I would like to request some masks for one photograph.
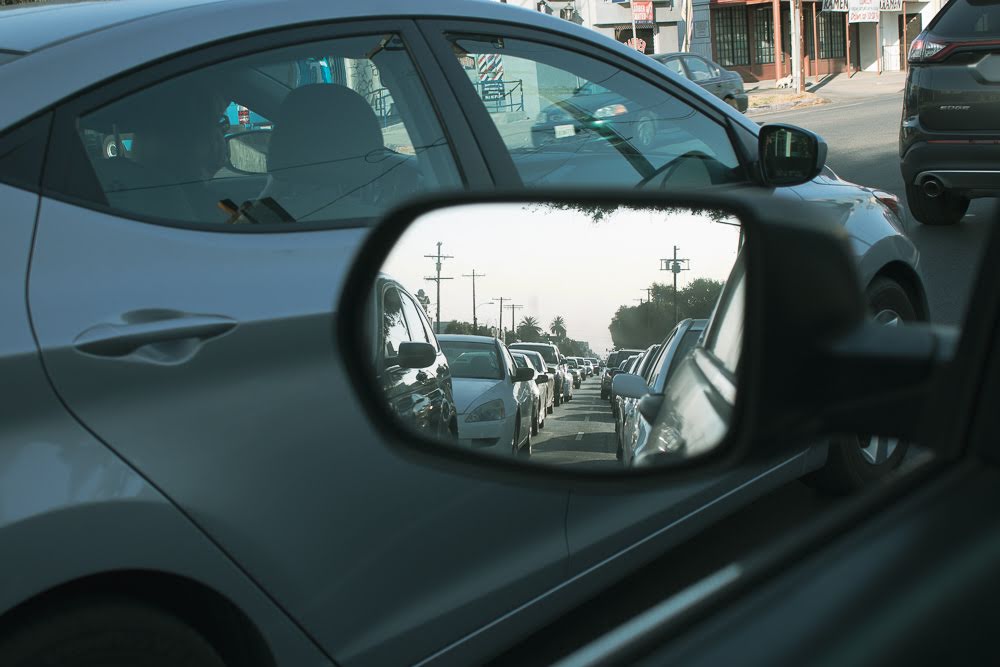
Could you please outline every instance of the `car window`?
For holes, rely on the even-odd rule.
[[[676,330],[670,332],[670,334],[665,342],[661,346],[659,351],[654,361],[649,366],[646,374],[644,378],[647,382],[647,386],[652,386],[654,381],[658,376],[667,355],[667,351],[676,335]]]
[[[428,335],[424,327],[419,314],[419,308],[407,294],[400,293],[404,315],[413,341],[433,343],[434,339]]]
[[[743,180],[736,155],[724,127],[663,89],[610,64],[567,49],[522,40],[451,35],[453,49],[479,99],[495,125],[524,184],[530,187],[561,185],[584,186],[589,184],[602,186],[697,187]],[[607,92],[592,92],[595,84]]]
[[[75,168],[90,170],[95,184],[84,198],[128,216],[149,217],[202,225],[348,221],[379,216],[396,202],[422,191],[459,185],[460,181],[444,135],[403,42],[394,34],[328,40],[267,51],[211,65],[158,83],[95,108],[81,108],[71,136],[84,148],[62,153],[86,155]]]
[[[525,358],[521,355],[513,355],[513,359],[515,364],[517,368],[525,368],[529,366]]]
[[[506,376],[503,364],[499,357],[497,346],[490,342],[472,342],[448,340],[441,340],[441,347],[448,361],[451,375],[455,378],[476,379],[502,379]]]
[[[929,31],[936,37],[975,39],[981,39],[987,37],[996,37],[1000,32],[1000,3],[963,0],[955,0],[939,12],[934,23],[930,26]]]
[[[389,286],[383,293],[382,328],[383,352],[386,363],[391,363],[391,359],[397,356],[400,344],[411,340],[403,311],[403,305],[397,288]]]
[[[685,65],[690,73],[691,79],[695,82],[699,82],[713,79],[718,77],[718,71],[700,58],[685,55],[684,60]]]
[[[724,289],[706,337],[705,348],[715,356],[730,373],[736,373],[741,351],[744,324],[745,291],[743,262],[738,262],[730,278],[731,285],[727,285]]]
[[[508,373],[512,374],[516,366],[510,352],[505,345],[500,345],[502,352],[503,357]]]
[[[676,74],[684,78],[688,78],[679,58],[672,58],[666,60],[660,61],[669,69]]]
[[[554,364],[558,363],[558,357],[556,352],[551,345],[543,344],[513,343],[510,347],[513,349],[519,349],[534,350],[541,354],[544,360],[548,363]]]

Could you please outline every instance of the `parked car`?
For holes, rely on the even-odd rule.
[[[414,297],[395,281],[383,274],[376,285],[373,318],[368,324],[371,331],[377,333],[373,363],[378,375],[379,383],[387,398],[394,414],[411,428],[439,437],[458,437],[458,427],[452,380],[447,359],[427,318]]]
[[[567,391],[566,385],[572,385],[571,376],[562,360],[562,356],[557,345],[553,343],[541,343],[517,342],[508,346],[511,351],[534,351],[539,353],[545,361],[547,372],[554,376],[554,405],[557,407],[571,395],[571,391]]]
[[[972,198],[1000,196],[1000,76],[997,69],[997,39],[1000,34],[1000,4],[975,0],[954,0],[943,5],[925,29],[911,43],[899,139],[900,164],[910,212],[918,222],[930,225],[952,225],[963,219]]]
[[[0,9],[0,87],[9,92],[0,108],[0,318],[0,364],[19,389],[0,403],[3,507],[19,509],[0,516],[0,559],[19,575],[0,591],[0,614],[40,608],[38,632],[23,634],[1,621],[0,633],[60,647],[58,609],[98,610],[110,637],[123,636],[121,618],[146,630],[150,647],[191,647],[202,634],[231,665],[412,664],[429,659],[480,664],[494,657],[495,634],[510,626],[542,628],[576,601],[623,575],[621,554],[650,539],[649,526],[681,519],[677,496],[653,501],[634,493],[601,499],[617,516],[594,525],[585,502],[568,505],[567,489],[494,485],[396,458],[383,445],[380,427],[366,419],[331,332],[348,266],[379,216],[413,196],[462,188],[602,187],[691,188],[724,183],[794,201],[820,200],[839,210],[857,251],[857,269],[875,311],[927,317],[915,250],[878,194],[827,175],[797,186],[777,183],[760,168],[759,127],[701,89],[606,36],[563,20],[499,3],[452,0],[319,3],[311,0],[54,3]],[[510,130],[521,122],[483,97],[470,58],[499,54],[558,77],[553,90],[577,75],[673,121],[653,152],[608,132],[585,153],[557,142],[539,151]],[[218,118],[233,101],[274,122],[259,170],[236,170]],[[376,84],[390,91],[400,121],[386,126],[375,107]],[[541,108],[551,91],[525,89],[525,108]],[[101,152],[130,133],[136,150]],[[107,598],[124,592],[129,597],[108,616]],[[165,640],[157,631],[165,621],[183,626]],[[225,642],[231,626],[247,639],[234,648]],[[37,553],[74,554],[43,566]],[[325,59],[333,76],[327,83],[313,66]],[[420,524],[421,540],[399,528]],[[511,525],[511,507],[529,508]],[[569,540],[588,521],[587,538]]]
[[[609,356],[602,375],[601,394],[601,400],[609,399],[611,395],[611,386],[614,375],[621,371],[622,361],[634,355],[642,353],[642,350],[630,349],[614,350]]]
[[[536,401],[534,370],[527,366],[518,367],[506,347],[498,339],[482,336],[442,334],[438,338],[449,363],[457,412],[458,438],[461,443],[479,449],[490,449],[499,453],[527,456],[531,455],[531,440]]]
[[[545,408],[543,405],[543,397],[537,381],[537,370],[536,377],[532,382],[525,383],[531,391],[532,397],[531,436],[538,435],[539,431],[544,425],[544,420]],[[527,368],[534,370],[534,366],[523,353],[512,353],[515,364],[518,369]]]
[[[677,364],[695,347],[705,330],[708,320],[702,319],[685,319],[678,324],[661,344],[659,351],[642,376],[621,374],[615,379],[620,385],[626,382],[631,385],[632,392],[625,400],[627,404],[622,420],[621,441],[622,465],[631,466],[636,458],[641,459],[646,454],[650,431],[658,416],[664,388]],[[626,393],[618,388],[618,395]]]
[[[741,74],[726,69],[711,60],[692,53],[664,53],[650,56],[661,63],[672,72],[693,82],[739,111],[744,113],[748,107],[748,99]]]
[[[536,351],[523,349],[519,350],[515,349],[512,353],[522,354],[528,359],[532,366],[536,371],[536,380],[543,398],[542,403],[545,414],[552,414],[555,406],[555,386],[554,375],[550,373],[541,354]],[[543,414],[541,427],[544,427],[545,418]]]

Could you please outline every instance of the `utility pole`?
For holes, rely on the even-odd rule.
[[[442,280],[449,280],[454,278],[441,276],[442,260],[454,257],[441,254],[442,242],[437,242],[437,251],[436,255],[425,255],[424,258],[431,258],[436,260],[436,275],[432,277],[425,277],[425,279],[436,282],[437,289],[436,296],[436,333],[441,333],[440,328],[440,305],[441,301],[440,294],[440,285]]]
[[[504,300],[511,301],[511,298],[500,297],[498,298],[494,297],[494,299],[499,299],[499,309],[500,307],[498,322],[498,329],[499,337],[502,341],[506,342],[503,333],[503,318]]]
[[[654,291],[652,287],[647,287],[640,290],[646,292],[647,296],[647,302],[651,302],[653,301],[652,292]]]
[[[690,270],[690,260],[686,258],[679,258],[677,255],[679,248],[676,246],[673,247],[673,258],[669,258],[661,259],[661,270],[666,271],[670,271],[673,275],[673,291],[674,313],[674,326],[676,326],[678,319],[678,304],[677,277],[680,272]]]
[[[524,307],[523,305],[515,304],[510,304],[505,307],[511,310],[512,333],[515,329],[515,311]]]
[[[471,277],[472,279],[473,326],[473,331],[478,332],[476,309],[477,305],[476,300],[476,291],[475,282],[477,277],[485,277],[485,274],[477,274],[474,268],[472,274],[461,274],[465,277]]]

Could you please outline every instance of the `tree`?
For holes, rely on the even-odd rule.
[[[517,337],[522,341],[527,342],[539,342],[543,340],[542,335],[542,329],[535,317],[525,316],[517,327],[516,332]]]
[[[642,348],[661,341],[677,323],[674,319],[674,302],[676,297],[678,320],[689,318],[704,319],[710,316],[723,286],[722,282],[700,277],[682,289],[675,295],[672,285],[652,284],[652,301],[635,306],[620,306],[613,317],[609,327],[615,347]]]
[[[488,327],[483,325],[479,325],[478,330],[474,328],[472,323],[464,321],[452,321],[442,323],[443,330],[441,333],[449,334],[468,335],[477,335],[488,336],[492,335]]]
[[[557,341],[565,339],[567,336],[567,332],[565,320],[562,316],[557,316],[551,321],[549,329],[552,335],[556,337]]]

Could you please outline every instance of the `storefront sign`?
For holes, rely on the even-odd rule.
[[[849,12],[849,4],[848,0],[823,0],[822,9],[823,12]]]
[[[879,5],[880,11],[885,12],[902,12],[902,0],[880,0]]]
[[[640,38],[633,38],[635,37],[627,39],[626,45],[632,48],[641,53],[644,53],[646,48],[646,41]]]
[[[631,4],[632,18],[636,25],[651,25],[655,24],[655,18],[653,0],[632,0]]]
[[[848,19],[849,23],[879,22],[879,0],[849,0],[849,6]]]

